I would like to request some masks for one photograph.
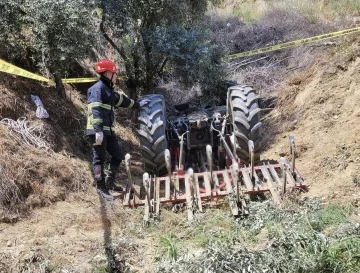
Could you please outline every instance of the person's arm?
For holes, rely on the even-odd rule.
[[[143,100],[135,101],[129,98],[122,92],[115,92],[115,107],[135,108],[139,108],[145,105],[151,101],[145,99]]]
[[[135,104],[134,100],[133,100],[129,98],[121,91],[119,92],[115,92],[115,107],[132,108],[137,108]]]

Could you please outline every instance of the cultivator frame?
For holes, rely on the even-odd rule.
[[[295,167],[296,149],[294,136],[290,135],[289,138],[290,148],[290,152],[292,159],[291,163],[282,156],[277,164],[272,164],[263,162],[263,165],[255,166],[253,162],[254,148],[252,141],[249,141],[249,146],[250,162],[249,166],[238,167],[241,164],[232,158],[232,164],[223,170],[212,170],[210,167],[207,172],[194,173],[190,167],[186,172],[180,168],[175,171],[171,171],[170,153],[168,149],[165,152],[165,159],[168,172],[168,175],[161,177],[151,176],[147,173],[144,173],[142,187],[134,187],[131,173],[131,157],[128,153],[125,158],[125,164],[128,176],[128,181],[123,201],[124,206],[134,207],[143,205],[145,209],[144,218],[145,222],[160,215],[160,203],[172,203],[174,204],[186,202],[186,207],[188,220],[192,220],[195,213],[203,211],[203,201],[210,200],[218,200],[222,198],[227,197],[231,211],[234,216],[245,215],[249,213],[247,207],[244,196],[270,192],[274,202],[279,205],[287,190],[300,189],[305,189],[306,187],[301,176]],[[206,148],[208,166],[212,166],[212,154],[211,147],[209,144]]]

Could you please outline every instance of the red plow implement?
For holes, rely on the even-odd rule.
[[[262,165],[254,166],[253,150],[254,146],[251,140],[249,146],[250,164],[246,166],[241,166],[241,162],[237,162],[234,158],[229,157],[231,164],[227,164],[226,168],[222,170],[213,170],[212,153],[210,144],[206,147],[207,161],[207,171],[203,172],[194,172],[191,167],[185,171],[181,168],[172,168],[171,163],[171,158],[169,150],[165,150],[165,161],[168,172],[166,176],[158,177],[145,173],[140,188],[132,184],[130,155],[126,154],[125,163],[128,175],[128,180],[127,189],[124,196],[123,205],[132,207],[137,206],[144,206],[145,211],[144,220],[148,222],[151,217],[158,217],[160,213],[160,208],[162,203],[186,203],[186,207],[188,219],[192,220],[195,214],[203,211],[204,201],[216,201],[222,198],[226,197],[228,203],[231,211],[234,216],[244,215],[249,214],[244,196],[265,193],[269,193],[275,203],[279,205],[287,190],[302,189],[306,188],[300,175],[295,167],[296,148],[293,136],[289,136],[290,145],[291,163],[286,158],[281,157],[278,163],[262,162]]]

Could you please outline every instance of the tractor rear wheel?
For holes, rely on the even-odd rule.
[[[258,97],[250,86],[235,85],[228,89],[229,94],[228,111],[233,127],[235,138],[236,148],[236,152],[242,163],[250,163],[248,141],[251,140],[254,142],[254,162],[260,161],[261,139],[261,130],[262,124],[260,121],[260,113],[261,111],[258,102]]]
[[[158,94],[144,95],[141,99],[149,99],[150,103],[140,108],[138,112],[137,125],[138,123],[138,131],[140,138],[140,147],[145,170],[147,172],[151,175],[155,174],[158,175],[162,175],[166,173],[165,156],[164,158],[165,151],[168,147],[168,144],[166,136],[166,103],[163,95]]]

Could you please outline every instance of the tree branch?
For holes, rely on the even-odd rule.
[[[102,18],[100,25],[100,30],[104,37],[110,44],[120,55],[124,60],[126,62],[128,62],[129,61],[127,57],[121,49],[115,43],[109,36],[106,32],[104,26],[105,16],[103,13]]]
[[[162,65],[161,66],[158,73],[160,74],[160,72],[161,74],[165,66],[169,59],[167,58],[165,58]]]
[[[163,70],[165,66],[168,61],[168,58],[165,58],[162,62],[162,64],[160,65],[161,62],[160,62],[154,66],[153,72],[151,73],[151,77],[152,77],[156,74],[160,75],[159,76],[161,75]]]

